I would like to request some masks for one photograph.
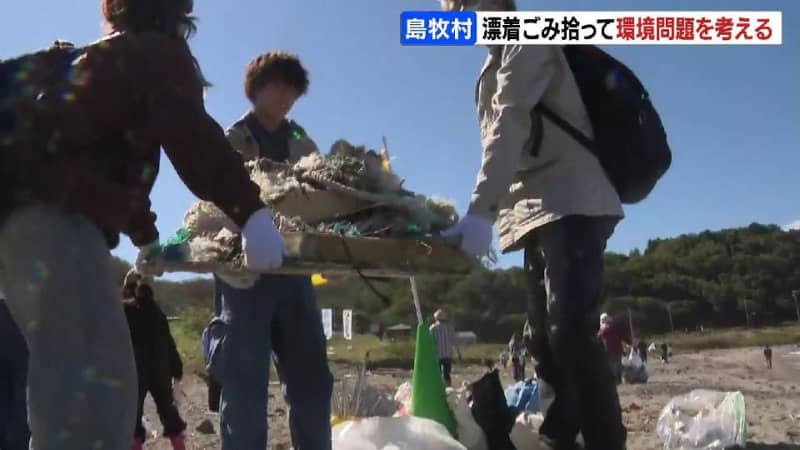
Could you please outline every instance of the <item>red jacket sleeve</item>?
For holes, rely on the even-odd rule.
[[[141,207],[134,211],[125,230],[121,230],[127,234],[135,246],[140,247],[150,244],[158,240],[159,236],[158,230],[156,226],[156,214],[150,210],[150,202],[148,201],[146,206]]]
[[[183,40],[170,40],[155,51],[149,73],[152,89],[147,97],[151,128],[160,139],[161,144],[179,176],[192,193],[201,199],[214,203],[242,228],[252,213],[265,206],[259,197],[260,191],[257,185],[251,181],[241,159],[228,142],[221,127],[205,110],[203,102],[203,88],[202,81],[188,46]]]

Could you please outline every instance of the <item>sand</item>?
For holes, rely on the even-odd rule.
[[[713,351],[675,355],[668,365],[651,359],[649,366],[650,381],[643,385],[621,385],[619,390],[625,423],[629,431],[628,450],[657,450],[663,447],[655,431],[656,422],[662,408],[674,396],[683,394],[698,388],[741,391],[745,396],[748,427],[748,449],[763,450],[800,450],[800,352],[800,347],[779,347],[774,349],[774,368],[767,370],[761,349],[752,348]],[[176,394],[183,417],[189,424],[186,448],[200,450],[220,449],[218,416],[206,413],[206,386],[198,377],[190,376],[178,385]],[[270,388],[269,411],[270,437],[271,449],[288,450],[291,446],[288,429],[287,408],[276,384]],[[396,386],[409,378],[407,371],[383,370],[371,375],[370,382],[376,385]],[[482,368],[472,366],[456,366],[454,370],[454,382],[459,383],[476,379],[482,374]],[[146,416],[153,433],[161,431],[152,401],[148,400],[145,410]],[[152,438],[146,445],[147,449],[170,450],[169,442],[162,438]],[[196,428],[205,420],[210,421],[215,431],[211,434],[200,433]],[[334,368],[335,376],[340,377],[347,373],[345,368]],[[504,372],[505,381],[510,383],[509,374]]]

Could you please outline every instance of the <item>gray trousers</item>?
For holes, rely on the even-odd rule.
[[[7,305],[27,342],[30,354],[28,386],[29,416],[33,447],[38,450],[128,450],[132,444],[137,392],[136,372],[129,332],[119,295],[114,285],[107,245],[99,229],[82,216],[69,214],[55,207],[37,206],[13,212],[0,227],[0,283],[7,296]]]

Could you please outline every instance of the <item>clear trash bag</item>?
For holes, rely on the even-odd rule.
[[[745,401],[741,392],[724,392],[708,390],[694,390],[687,394],[673,398],[662,410],[657,423],[657,434],[664,443],[664,450],[720,450],[738,446],[744,448],[746,436]]]
[[[408,416],[390,418],[376,417],[345,422],[334,427],[332,431],[333,439],[333,450],[467,450],[464,446],[452,437],[444,426],[432,420]]]

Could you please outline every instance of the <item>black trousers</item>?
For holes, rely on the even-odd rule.
[[[144,399],[149,391],[155,403],[158,415],[163,427],[163,435],[167,437],[177,436],[186,429],[186,424],[182,419],[174,400],[173,390],[171,385],[160,383],[150,384],[140,381],[139,388],[138,406],[136,422],[135,437],[144,441],[146,438],[146,431],[142,423]]]
[[[440,366],[444,382],[447,387],[452,385],[451,375],[452,367],[452,359],[448,358],[441,358],[440,361]]]
[[[208,407],[209,411],[214,412],[219,412],[220,401],[222,388],[222,384],[218,383],[209,375],[207,382],[208,394]]]
[[[531,354],[537,362],[536,371],[539,377],[553,387],[556,397],[547,412],[540,433],[553,443],[555,449],[573,449],[578,432],[582,434],[587,450],[624,450],[626,438],[615,381],[602,344],[597,338],[603,271],[603,256],[607,240],[611,235],[618,219],[609,217],[568,216],[537,229],[528,236],[525,248],[525,265],[529,285],[528,310],[528,325],[526,329],[526,343]]]
[[[514,380],[518,382],[524,380],[525,376],[525,361],[523,357],[512,357],[512,361],[513,375]]]

